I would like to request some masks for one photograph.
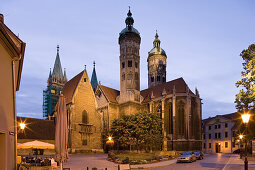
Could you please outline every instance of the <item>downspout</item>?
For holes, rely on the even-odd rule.
[[[15,60],[12,60],[12,78],[13,84],[12,82],[13,92],[13,110],[14,116],[13,114],[14,122],[14,127],[13,125],[14,129],[14,161],[15,165],[14,166],[16,170],[17,168],[17,147],[16,149],[17,143],[17,125],[16,127],[17,123],[16,110],[16,91],[15,78],[14,74],[15,76]]]

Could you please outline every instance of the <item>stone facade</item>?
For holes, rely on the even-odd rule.
[[[69,147],[71,150],[71,152],[79,152],[95,150],[99,150],[102,148],[101,135],[101,119],[100,115],[96,111],[96,106],[97,106],[95,97],[86,69],[65,84],[63,91],[63,93],[66,99],[67,105],[68,118],[69,136]]]
[[[162,120],[163,135],[164,135],[162,150],[166,151],[171,150],[185,151],[190,150],[201,150],[202,145],[201,134],[201,101],[197,88],[194,94],[181,77],[166,83],[166,53],[160,46],[160,41],[157,33],[154,42],[154,48],[149,52],[148,61],[148,78],[149,89],[140,90],[140,56],[139,52],[141,39],[140,34],[133,26],[134,20],[129,9],[128,15],[125,22],[127,26],[119,33],[120,57],[119,55],[120,67],[120,91],[104,86],[99,82],[94,94],[91,85],[83,82],[84,77],[88,80],[87,74],[81,73],[65,84],[63,92],[68,102],[70,140],[70,147],[73,149],[82,149],[105,148],[106,138],[109,134],[113,120],[122,117],[122,116],[144,112],[158,114]],[[98,131],[91,133],[90,136],[94,143],[89,146],[82,146],[82,133],[79,132],[82,127],[93,127],[89,124],[94,124]],[[89,116],[94,118],[88,125],[82,122],[82,114],[85,109]],[[77,86],[77,90],[71,90],[69,89]],[[73,87],[72,84],[78,84]],[[102,138],[99,137],[101,132]],[[85,137],[89,135],[86,133]]]
[[[148,82],[149,88],[144,90],[140,91],[140,59],[139,52],[141,39],[140,34],[133,26],[134,21],[132,17],[132,13],[129,11],[126,20],[126,27],[121,32],[119,37],[120,53],[120,91],[99,84],[95,93],[98,106],[97,110],[100,114],[102,118],[101,120],[104,134],[109,135],[109,130],[111,126],[111,122],[115,119],[125,115],[133,114],[141,112],[149,112],[157,114],[161,117],[162,121],[164,139],[162,149],[165,150],[177,150],[181,151],[186,150],[201,150],[202,145],[201,136],[201,101],[197,88],[194,95],[182,78],[166,82],[166,61],[167,57],[165,51],[160,46],[160,42],[157,32],[153,43],[154,47],[149,53],[148,60]],[[134,75],[137,74],[137,81]]]

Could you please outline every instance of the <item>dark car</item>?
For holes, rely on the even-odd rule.
[[[234,150],[233,153],[234,154],[240,154],[240,149],[236,149],[238,150]]]
[[[204,158],[204,155],[202,151],[196,151],[194,152],[196,156],[197,161],[198,160],[200,160]]]
[[[177,163],[182,162],[191,162],[196,161],[196,156],[194,152],[183,152],[182,154],[181,152],[181,156],[180,154],[177,159]]]

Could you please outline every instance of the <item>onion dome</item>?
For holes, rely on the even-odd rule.
[[[136,30],[133,26],[134,22],[133,16],[132,18],[132,14],[130,10],[130,6],[129,8],[129,12],[128,10],[126,21],[125,19],[126,26],[127,27],[123,29],[120,33],[120,35],[122,35],[126,33],[134,33],[139,35],[140,34],[137,29]]]
[[[160,43],[161,41],[157,38],[159,37],[156,31],[155,40],[153,42],[153,46],[154,46],[152,50],[151,49],[149,53],[148,51],[149,55],[149,56],[156,55],[163,55],[167,57],[165,51],[160,47]]]

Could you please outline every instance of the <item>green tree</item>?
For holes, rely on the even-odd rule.
[[[135,140],[136,148],[140,150],[144,149],[147,151],[154,150],[158,150],[161,148],[162,142],[162,121],[158,115],[153,113],[136,113],[138,114],[123,116],[123,117],[119,119],[115,119],[112,124],[111,131],[112,136],[113,134],[114,140],[119,146],[126,147],[130,144],[130,139],[134,139]]]
[[[236,85],[238,88],[241,87],[243,87],[242,88],[236,96],[236,101],[235,99],[236,107],[240,112],[245,111],[252,109],[254,109],[255,95],[255,49],[255,44],[251,44],[248,48],[248,49],[243,50],[240,55],[242,58],[244,62],[242,63],[244,71],[242,71],[242,79],[238,81],[237,81]]]

